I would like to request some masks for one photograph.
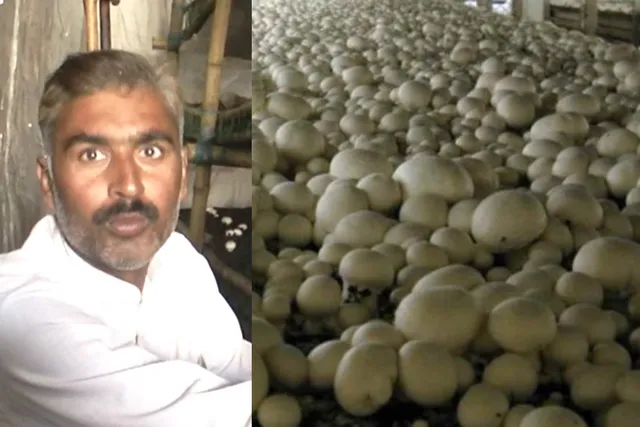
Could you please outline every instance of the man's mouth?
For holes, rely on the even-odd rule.
[[[118,236],[118,237],[127,238],[135,237],[139,235],[146,229],[150,222],[148,218],[138,213],[125,213],[123,214],[118,214],[111,217],[106,223],[107,228],[114,234]]]

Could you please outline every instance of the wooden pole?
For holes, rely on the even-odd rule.
[[[477,7],[482,10],[487,11],[492,11],[492,9],[493,5],[491,0],[477,0]]]
[[[99,32],[98,11],[97,2],[100,0],[83,0],[85,15],[86,46],[86,50],[89,51],[99,50],[100,48]]]
[[[583,15],[582,29],[585,34],[592,35],[596,34],[598,22],[598,0],[585,0],[584,4]]]
[[[111,31],[110,16],[111,0],[99,0],[99,24],[100,48],[103,50],[107,50],[111,49]]]
[[[640,42],[640,27],[639,29],[640,21],[640,0],[634,0],[633,6],[632,27],[632,43],[637,46]]]
[[[184,9],[186,4],[186,0],[173,0],[169,26],[169,38],[170,38],[182,33],[183,29],[184,13]],[[165,48],[169,54],[169,58],[172,69],[171,72],[174,76],[178,76],[179,70],[179,51],[180,45],[176,46],[167,46]]]
[[[511,12],[515,19],[521,20],[523,16],[523,4],[524,0],[513,0],[512,3],[512,10]]]
[[[202,134],[211,134],[210,129],[214,129],[217,121],[217,112],[220,95],[221,65],[223,61],[232,0],[216,0],[212,20],[212,30],[208,58],[205,91],[205,98],[203,104],[203,113],[201,121]],[[202,251],[205,229],[206,208],[210,185],[211,165],[199,165],[196,167],[193,202],[189,224],[189,233],[192,241],[197,250]]]

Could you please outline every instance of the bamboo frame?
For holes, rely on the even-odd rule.
[[[203,133],[215,127],[217,120],[217,111],[220,95],[221,66],[223,60],[232,2],[231,0],[216,0],[212,21],[212,29],[208,59],[205,92],[205,98],[203,104],[203,113],[201,121],[201,128]],[[193,192],[193,201],[189,226],[189,235],[193,244],[197,250],[202,251],[204,241],[205,229],[206,208],[210,187],[211,165],[198,165],[196,169]]]

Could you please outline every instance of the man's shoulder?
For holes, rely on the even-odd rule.
[[[8,284],[20,284],[28,281],[38,274],[38,265],[37,260],[31,259],[25,251],[21,249],[8,253],[0,254],[0,291],[1,293]]]
[[[18,250],[4,254],[0,254],[0,309],[3,308],[8,300],[13,300],[22,295],[33,295],[33,290],[40,287],[47,286],[50,281],[41,273],[38,264],[38,260],[33,259],[22,250]]]

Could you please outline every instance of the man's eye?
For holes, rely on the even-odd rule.
[[[162,151],[159,147],[155,146],[147,146],[142,149],[142,156],[147,157],[152,159],[156,159],[162,156],[163,152]]]
[[[97,150],[93,149],[89,149],[84,151],[83,151],[80,156],[80,160],[82,161],[93,162],[102,160],[105,158],[104,154]]]

